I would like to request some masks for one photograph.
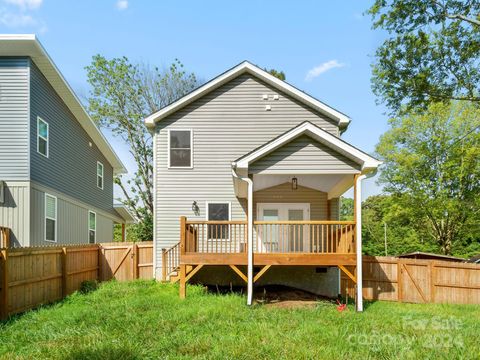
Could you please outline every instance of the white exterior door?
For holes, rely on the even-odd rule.
[[[309,246],[307,226],[299,225],[264,225],[257,234],[258,244],[258,248],[265,252],[310,252]],[[257,203],[257,219],[261,221],[301,221],[310,220],[310,203]]]

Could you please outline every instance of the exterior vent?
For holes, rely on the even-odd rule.
[[[4,204],[5,200],[5,182],[0,180],[0,204]]]

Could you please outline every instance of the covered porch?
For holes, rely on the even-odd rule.
[[[177,246],[164,251],[164,278],[175,272],[180,284],[180,297],[186,297],[186,283],[205,266],[227,265],[247,284],[247,303],[251,304],[254,284],[273,266],[318,266],[337,267],[356,283],[361,282],[361,244],[361,181],[379,165],[378,161],[311,123],[306,122],[236,160],[232,165],[233,185],[236,197],[245,203],[246,218],[235,220],[196,220],[180,217],[180,240]],[[339,221],[339,197],[352,186],[354,190],[354,218],[350,221]],[[357,296],[357,310],[363,311],[361,297]],[[357,293],[361,293],[361,286],[358,286]]]

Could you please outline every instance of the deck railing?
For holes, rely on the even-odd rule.
[[[10,229],[7,227],[0,226],[0,248],[6,248],[10,247]]]
[[[247,221],[185,221],[185,252],[204,253],[242,253],[247,251]]]
[[[273,253],[320,254],[355,254],[355,222],[349,221],[254,221],[253,247],[254,253],[265,254]],[[192,221],[182,218],[181,225],[183,229],[180,243],[181,253],[228,254],[247,253],[247,221]]]
[[[320,254],[350,254],[355,253],[355,222],[343,221],[254,221],[254,253],[297,253]]]
[[[166,281],[168,276],[178,269],[180,260],[180,242],[170,248],[166,249],[162,249],[162,281]]]

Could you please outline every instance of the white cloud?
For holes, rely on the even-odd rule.
[[[120,10],[124,10],[128,8],[128,1],[126,0],[118,0],[116,4],[117,9]]]
[[[341,63],[336,60],[330,60],[328,61],[323,63],[309,70],[306,75],[305,79],[306,81],[310,81],[322,74],[332,69],[337,68],[341,68],[345,66],[345,64]]]
[[[20,27],[33,26],[37,25],[36,20],[30,15],[14,13],[10,12],[0,9],[0,24],[10,28],[16,28]]]
[[[18,7],[23,10],[25,10],[29,9],[29,10],[38,8],[42,5],[43,1],[44,0],[4,0],[6,3],[14,5]]]

